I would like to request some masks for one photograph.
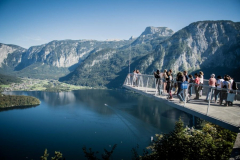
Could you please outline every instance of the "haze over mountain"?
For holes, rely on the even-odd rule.
[[[131,69],[139,69],[141,73],[151,74],[155,69],[173,69],[174,72],[186,70],[190,71],[197,71],[200,69],[207,73],[229,74],[237,78],[239,77],[233,73],[239,70],[240,64],[240,23],[229,21],[199,21],[191,24],[175,33],[170,29],[166,27],[147,27],[139,37],[126,40],[110,41],[82,40],[71,40],[53,41],[43,45],[30,47],[29,50],[13,45],[0,44],[0,72],[6,74],[11,74],[23,77],[40,78],[55,78],[68,83],[94,87],[98,86],[117,87],[121,86],[128,72],[129,56],[131,51]]]

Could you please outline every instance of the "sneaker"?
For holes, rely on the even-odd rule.
[[[179,101],[180,104],[183,104],[185,102],[183,101]]]

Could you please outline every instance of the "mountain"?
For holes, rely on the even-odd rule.
[[[19,46],[13,45],[8,45],[0,43],[0,72],[4,72],[7,73],[14,69],[21,61],[22,57],[22,54],[28,50]]]
[[[211,73],[218,75],[228,74],[240,82],[240,75],[238,73],[240,69],[240,23],[229,21],[199,21],[191,24],[175,33],[170,29],[166,27],[147,27],[138,38],[131,37],[129,40],[109,40],[105,41],[87,40],[71,40],[53,41],[43,45],[30,47],[28,50],[14,45],[10,45],[0,44],[0,72],[19,76],[37,78],[53,78],[68,83],[86,86],[97,87],[107,87],[111,88],[121,86],[128,72],[128,64],[131,63],[131,73],[133,69],[139,69],[141,73],[150,74],[157,69],[161,70],[166,69],[172,69],[174,73],[185,70],[194,73],[200,70],[205,71],[205,78],[208,78]]]
[[[111,41],[107,41],[85,40],[63,40],[61,41],[53,41],[43,45],[30,47],[29,49],[24,49],[17,46],[1,44],[0,48],[0,52],[1,56],[0,63],[1,67],[0,72],[5,74],[7,69],[8,73],[24,77],[39,78],[51,78],[56,79],[69,73],[75,69],[87,56],[94,52],[99,51],[105,48],[115,48],[122,47],[132,42],[127,40]]]
[[[178,71],[188,70],[190,72],[202,70],[207,73],[207,77],[209,77],[211,73],[214,73],[222,75],[226,74],[230,74],[234,77],[238,77],[235,71],[239,72],[240,66],[240,22],[224,21],[200,21],[191,24],[175,33],[171,37],[164,41],[159,44],[153,52],[145,56],[136,62],[139,64],[135,68],[139,68],[142,73],[151,74],[157,69],[161,70],[166,69],[172,69],[175,73]]]
[[[149,44],[154,48],[162,41],[171,36],[174,34],[174,31],[166,27],[155,27],[149,26],[151,27],[147,27],[143,33],[132,43],[133,47],[134,45]]]
[[[131,63],[145,55],[149,54],[150,52],[154,51],[155,45],[170,37],[174,32],[166,27],[147,27],[143,33],[139,37],[135,39],[131,37],[130,39],[135,40],[130,44],[126,45],[120,48],[111,48],[100,50],[102,51],[95,52],[88,56],[73,72],[66,76],[59,79],[61,81],[73,84],[96,87],[96,86],[113,87],[119,86],[119,83],[113,84],[109,84],[112,80],[117,78],[119,76],[118,73],[122,71],[124,68],[128,68],[129,60],[129,53],[131,56]]]

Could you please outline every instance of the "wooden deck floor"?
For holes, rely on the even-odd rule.
[[[134,91],[141,94],[154,98],[171,106],[178,109],[198,117],[206,120],[213,123],[238,133],[240,132],[240,101],[234,101],[233,106],[229,106],[227,107],[223,105],[220,106],[219,103],[211,103],[208,106],[208,102],[204,101],[206,98],[206,96],[202,96],[199,100],[194,100],[195,94],[191,97],[189,102],[185,103],[179,103],[179,99],[178,99],[177,95],[173,95],[173,99],[168,101],[167,97],[167,93],[160,96],[155,94],[156,89],[139,87],[133,87],[128,85],[124,85],[122,86],[126,88]]]

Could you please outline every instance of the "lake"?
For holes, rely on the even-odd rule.
[[[131,159],[132,156],[131,149],[139,146],[138,151],[141,155],[143,149],[151,143],[151,137],[158,133],[167,133],[173,130],[176,121],[181,117],[186,125],[189,123],[190,115],[186,113],[173,108],[151,98],[126,90],[78,90],[78,91],[54,93],[52,92],[30,91],[24,91],[6,92],[3,94],[24,95],[33,96],[39,98],[41,102],[39,106],[24,108],[19,108],[0,111],[0,159],[13,160],[31,159],[38,160],[43,154],[45,149],[48,148],[49,158],[54,156],[54,151],[61,151],[66,160],[84,159],[84,155],[82,149],[83,145],[95,151],[99,151],[99,159],[105,148],[110,151],[115,143],[117,146],[112,156],[112,159]]]

